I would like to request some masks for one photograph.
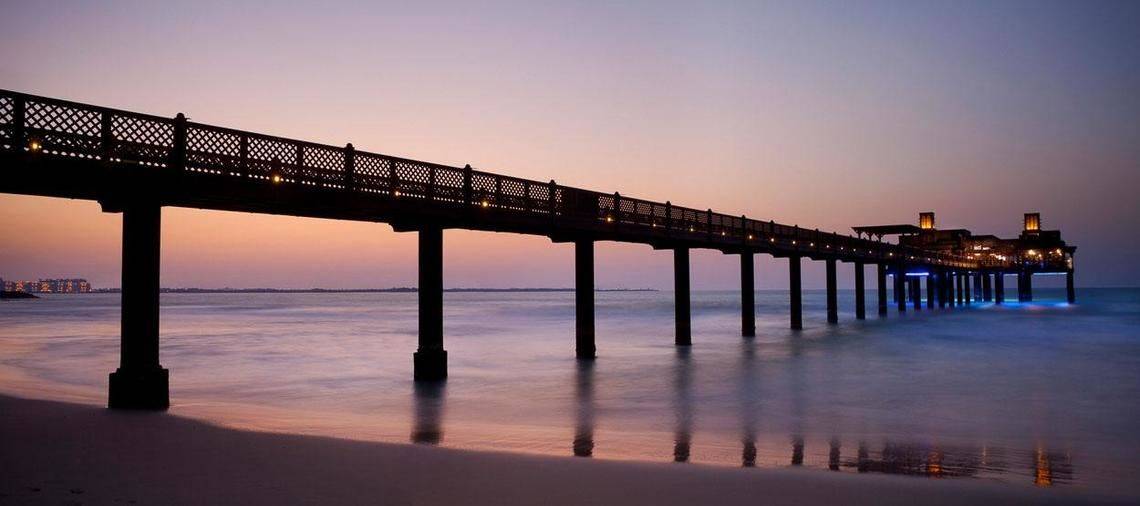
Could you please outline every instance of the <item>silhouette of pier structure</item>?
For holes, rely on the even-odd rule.
[[[412,362],[416,380],[441,380],[448,374],[442,322],[442,265],[443,229],[454,228],[547,236],[554,242],[574,244],[576,268],[576,356],[588,360],[596,355],[594,320],[594,242],[603,241],[638,243],[674,252],[676,326],[675,345],[691,346],[689,250],[696,248],[712,249],[741,257],[742,335],[755,335],[754,255],[758,253],[789,259],[789,326],[802,329],[801,261],[805,258],[827,263],[827,322],[838,322],[836,269],[838,261],[855,265],[856,319],[865,319],[864,266],[877,265],[878,313],[887,315],[887,276],[893,276],[895,305],[906,312],[908,299],[920,310],[922,280],[926,280],[927,308],[970,304],[975,299],[1004,301],[1004,275],[1017,275],[1020,300],[1031,300],[1033,273],[1065,273],[1068,277],[1068,299],[1074,301],[1072,257],[1075,249],[1061,241],[1058,232],[1039,231],[1039,219],[1016,241],[937,230],[921,225],[918,232],[899,226],[856,228],[857,237],[676,205],[502,175],[356,150],[353,145],[331,146],[192,122],[182,115],[162,117],[0,90],[0,192],[98,201],[105,212],[123,213],[122,320],[120,366],[110,377],[110,407],[164,409],[169,405],[168,372],[159,363],[159,293],[161,208],[165,206],[388,223],[397,231],[419,234],[419,343]],[[899,245],[881,241],[883,235],[902,234]],[[972,249],[991,242],[990,250]]]

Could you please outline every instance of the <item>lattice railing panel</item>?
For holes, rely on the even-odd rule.
[[[187,131],[187,159],[186,168],[190,171],[233,175],[240,174],[243,169],[241,161],[241,134],[234,132],[201,127],[196,125],[189,125]]]
[[[389,158],[374,154],[357,152],[354,159],[354,171],[353,186],[360,191],[386,194],[390,193],[390,172],[391,162]]]
[[[173,123],[132,116],[114,115],[111,119],[111,131],[113,142],[111,157],[117,161],[130,161],[159,166],[166,166],[169,160],[170,152],[174,144],[174,128]]]
[[[97,157],[101,150],[101,114],[98,110],[82,109],[77,107],[29,100],[27,103],[25,115],[25,134],[28,139],[38,142],[45,153],[92,158]]]
[[[249,139],[249,171],[251,176],[269,178],[271,170],[276,166],[280,169],[281,175],[286,182],[295,182],[298,175],[296,169],[297,145],[289,142],[273,138],[252,136]]]
[[[11,97],[5,96],[0,96],[0,148],[9,149],[11,145],[14,129],[15,100]]]
[[[464,185],[464,171],[459,169],[449,168],[437,167],[436,171],[435,180],[436,185],[434,195],[434,199],[438,201],[461,203],[465,202]]]
[[[405,160],[395,160],[394,165],[397,195],[424,198],[428,198],[431,192],[430,183],[433,169],[427,164]]]
[[[342,188],[344,181],[345,149],[320,146],[306,145],[303,149],[303,166],[299,169],[301,179],[308,184],[333,188]]]
[[[497,195],[497,180],[493,175],[475,172],[471,177],[472,200],[475,205],[487,207],[494,207],[498,206]]]

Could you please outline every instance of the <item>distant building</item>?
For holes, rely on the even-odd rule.
[[[16,281],[0,280],[0,285],[2,285],[4,291],[9,291],[35,293],[90,293],[91,287],[86,279],[78,278],[71,278],[69,279],[40,279],[36,281]]]

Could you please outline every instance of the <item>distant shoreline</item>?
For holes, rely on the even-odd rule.
[[[394,287],[389,288],[331,289],[316,288],[300,289],[252,288],[161,288],[159,293],[185,293],[198,294],[221,293],[415,293],[419,290],[414,287]],[[575,288],[447,288],[443,292],[474,293],[505,293],[518,292],[523,293],[546,292],[574,292]],[[659,290],[647,288],[619,288],[615,289],[596,289],[595,292],[655,292]],[[89,293],[121,293],[121,288],[94,289]]]

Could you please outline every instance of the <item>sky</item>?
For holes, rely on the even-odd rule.
[[[671,2],[130,2],[4,2],[0,19],[0,88],[168,116],[182,112],[195,121],[408,157],[496,172],[738,215],[847,233],[856,225],[916,222],[919,211],[936,211],[939,226],[1015,237],[1024,212],[1042,212],[1042,224],[1075,245],[1078,286],[1140,286],[1140,198],[1140,2]],[[164,286],[328,288],[415,286],[417,236],[377,224],[164,208],[161,281]],[[85,277],[98,287],[119,286],[121,215],[104,213],[92,202],[0,194],[0,278]],[[540,237],[453,230],[445,232],[446,287],[572,287],[573,247]],[[672,287],[672,253],[639,245],[598,243],[595,280],[599,287]],[[693,252],[692,281],[695,290],[738,287],[738,259],[712,251]],[[757,256],[758,288],[787,287],[786,261]],[[823,262],[805,262],[805,287],[823,286]],[[849,287],[851,267],[843,266],[839,278]]]

